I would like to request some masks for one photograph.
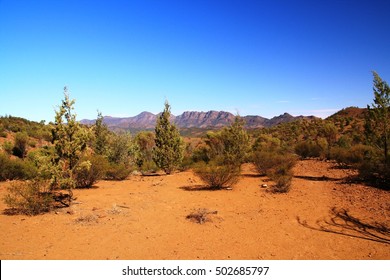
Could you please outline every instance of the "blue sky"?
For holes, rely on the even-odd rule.
[[[0,0],[0,115],[20,116],[32,120],[54,121],[54,110],[63,97],[63,87],[68,86],[71,98],[76,99],[75,110],[79,119],[96,117],[98,109],[103,115],[120,116],[133,116],[143,111],[161,112],[166,98],[171,105],[173,115],[189,110],[223,110],[244,115],[257,115],[272,117],[287,112],[293,115],[313,115],[325,117],[344,107],[353,106],[363,107],[372,102],[372,71],[376,70],[384,80],[390,82],[390,1],[324,1],[266,1],[232,0],[154,1],[148,0],[130,1],[92,1],[82,0],[54,1]]]

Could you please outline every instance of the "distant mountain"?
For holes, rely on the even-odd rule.
[[[171,115],[171,121],[175,123],[180,128],[200,128],[204,129],[209,128],[220,128],[228,125],[234,121],[235,115],[231,113],[223,111],[211,111],[205,112],[191,111],[187,111],[177,116]],[[159,116],[149,112],[143,112],[138,115],[133,117],[119,118],[108,116],[104,117],[104,123],[111,129],[138,130],[144,129],[146,130],[154,128],[158,117]],[[243,116],[247,128],[254,128],[271,127],[283,123],[290,122],[301,119],[314,119],[314,116],[301,116],[295,117],[287,113],[282,114],[282,115],[269,119],[259,116]],[[95,123],[95,120],[87,120],[81,120],[81,124],[91,125]]]

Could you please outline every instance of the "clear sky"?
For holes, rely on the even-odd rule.
[[[223,110],[242,115],[257,115],[272,117],[287,112],[293,115],[313,115],[325,117],[344,107],[353,106],[364,107],[373,100],[371,71],[375,71],[390,84],[390,1],[322,0],[315,1],[183,0],[174,1],[166,0],[90,1],[86,0],[46,1],[0,0],[0,115],[13,115],[37,121],[54,121],[54,108],[62,102],[64,86],[68,86],[71,98],[76,100],[75,109],[79,119],[96,117],[98,110],[109,116],[133,116],[143,111],[157,113],[163,110],[165,98],[171,103],[173,115],[190,110]]]

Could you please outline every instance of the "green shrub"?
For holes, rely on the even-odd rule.
[[[295,166],[297,159],[295,155],[287,153],[283,153],[271,151],[258,151],[253,153],[253,162],[258,172],[263,175],[266,175],[272,179],[276,183],[271,189],[272,192],[287,192],[290,190],[291,182],[293,176],[292,169]]]
[[[106,174],[109,168],[109,164],[107,159],[102,156],[95,155],[93,156],[84,157],[81,164],[75,168],[74,173],[73,173],[77,188],[85,188],[93,186],[97,181],[103,178]]]
[[[253,153],[253,162],[258,172],[262,175],[266,175],[270,176],[278,174],[283,175],[289,173],[296,163],[296,157],[291,154],[281,154],[277,152],[262,151],[258,151]]]
[[[105,177],[105,179],[110,180],[124,180],[129,176],[130,172],[130,170],[125,164],[121,163],[110,163],[107,171]]]
[[[3,148],[5,152],[9,155],[11,155],[13,150],[13,144],[9,141],[5,141],[3,145]]]
[[[0,181],[8,180],[23,179],[31,179],[37,176],[37,169],[32,162],[28,161],[24,161],[20,159],[9,159],[5,154],[0,154]]]
[[[370,161],[375,155],[375,151],[373,147],[368,146],[361,144],[352,146],[351,148],[332,147],[331,152],[331,159],[336,160],[339,164],[343,164],[358,168],[362,164],[366,161]]]
[[[156,172],[158,171],[158,167],[157,166],[153,160],[143,161],[141,168],[140,166],[140,170],[141,172],[150,173]]]
[[[240,171],[239,167],[231,165],[223,165],[219,164],[214,161],[210,161],[209,163],[201,162],[197,163],[194,169],[194,173],[211,188],[216,188],[216,189],[224,187],[228,187],[232,186],[238,182]]]
[[[315,142],[311,141],[301,141],[303,142],[299,142],[295,147],[295,153],[301,157],[302,158],[320,157],[323,152],[323,148]]]
[[[19,132],[15,134],[13,153],[14,155],[20,158],[24,158],[26,156],[27,152],[28,137],[27,133],[25,133]]]
[[[183,140],[180,134],[178,129],[170,120],[170,106],[166,100],[164,110],[157,120],[155,128],[155,145],[153,148],[153,159],[157,166],[161,169],[167,174],[170,174],[176,170],[180,166],[183,159],[184,153],[184,149]]]
[[[52,194],[48,191],[49,189],[48,184],[43,181],[37,181],[13,182],[7,189],[8,192],[4,198],[4,201],[8,207],[10,207],[11,212],[17,214],[17,213],[29,215],[36,215],[44,212],[48,212],[51,208],[54,202]]]

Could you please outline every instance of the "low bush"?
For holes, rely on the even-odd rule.
[[[258,172],[263,175],[266,175],[276,183],[272,187],[270,191],[280,193],[287,192],[290,190],[292,177],[293,177],[292,168],[295,166],[297,159],[295,155],[287,153],[282,153],[274,151],[256,151],[253,155],[253,162]]]
[[[277,177],[274,179],[276,184],[271,187],[270,191],[276,193],[285,193],[289,192],[291,186],[292,176],[293,175],[282,175]]]
[[[7,188],[8,192],[4,198],[4,201],[8,207],[12,209],[8,209],[10,213],[17,214],[36,215],[41,213],[50,211],[52,207],[54,200],[52,195],[49,191],[49,185],[44,181],[32,180],[34,181],[14,182]]]
[[[75,182],[77,188],[85,188],[93,186],[100,179],[104,178],[109,168],[109,165],[108,161],[105,157],[97,155],[90,156],[82,158],[82,163],[74,170],[74,174]]]
[[[105,179],[110,180],[125,180],[129,175],[131,170],[124,164],[122,163],[110,163],[107,171],[105,177]]]
[[[303,141],[298,143],[295,147],[295,153],[301,157],[301,158],[320,157],[322,154],[324,149],[320,145],[315,142],[307,140],[308,141]]]
[[[158,171],[158,168],[154,161],[150,160],[148,160],[143,162],[140,168],[140,171],[143,173],[153,173]]]
[[[7,156],[3,154],[0,154],[0,181],[20,179],[31,179],[37,176],[37,169],[32,162],[19,159],[11,159]]]
[[[13,144],[9,141],[5,141],[3,144],[3,148],[5,152],[9,155],[12,155],[13,149]]]
[[[232,186],[238,182],[239,177],[240,173],[240,169],[238,167],[230,165],[222,165],[217,163],[213,161],[208,162],[210,163],[200,162],[195,165],[194,172],[195,174],[211,188],[216,188],[216,189],[224,187],[228,187]]]
[[[375,156],[375,151],[372,147],[361,144],[357,144],[359,145],[355,145],[350,148],[333,147],[331,150],[331,158],[335,160],[340,164],[352,165],[353,166],[359,168],[359,165],[363,164],[366,161],[368,161]]]
[[[281,175],[289,174],[296,163],[296,157],[292,154],[283,154],[276,152],[262,151],[258,151],[253,153],[253,162],[258,172],[262,175],[274,176],[278,174]]]

